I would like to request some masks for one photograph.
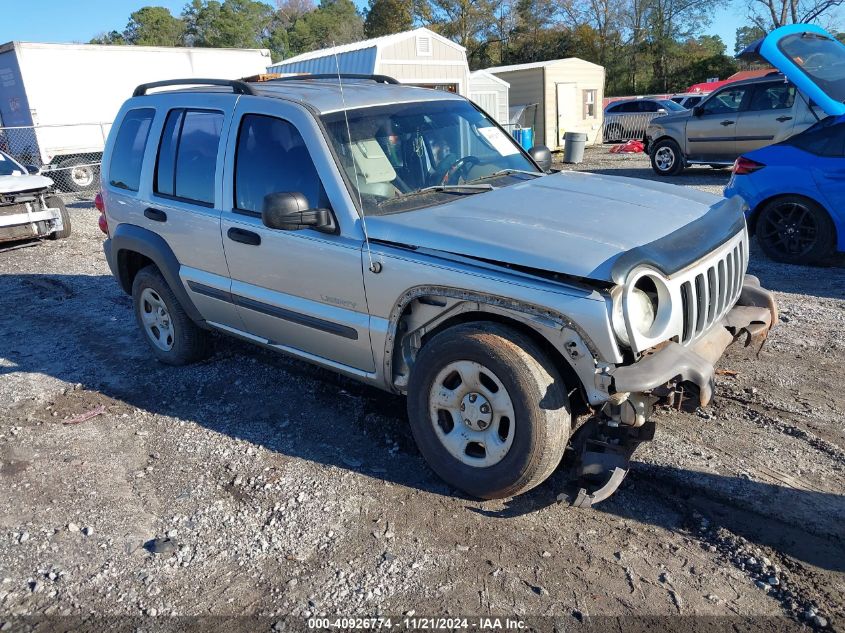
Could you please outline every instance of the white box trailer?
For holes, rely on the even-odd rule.
[[[0,46],[0,150],[7,151],[23,163],[37,165],[63,189],[71,192],[96,188],[98,168],[108,131],[120,107],[139,84],[159,80],[192,77],[234,79],[263,73],[272,60],[267,49],[230,49],[123,46],[11,42]]]

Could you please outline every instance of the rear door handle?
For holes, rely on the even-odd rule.
[[[725,120],[721,122],[721,125],[724,126],[734,125],[735,123],[735,121],[729,120]]]
[[[227,230],[227,235],[231,240],[248,245],[257,246],[261,244],[261,238],[259,234],[251,231],[232,227]]]
[[[784,122],[792,120],[794,118],[791,116],[781,116],[776,119],[776,121],[780,122]]]
[[[167,216],[165,212],[158,209],[149,207],[144,210],[145,217],[151,220],[159,222],[167,222]]]

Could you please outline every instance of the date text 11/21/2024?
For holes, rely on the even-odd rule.
[[[526,628],[526,622],[518,618],[482,617],[471,618],[459,617],[442,617],[404,616],[400,618],[378,617],[331,617],[309,618],[307,622],[308,629],[315,630],[364,630],[391,629],[396,628],[404,630],[484,630],[488,631],[499,630],[522,630]]]

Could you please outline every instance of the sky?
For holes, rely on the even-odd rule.
[[[141,7],[150,4],[167,7],[177,16],[189,0],[29,0],[25,2],[14,0],[3,0],[0,24],[0,43],[16,40],[46,42],[86,42],[98,34],[112,30],[123,30],[131,13]],[[745,23],[743,3],[731,3],[734,5],[720,11],[713,24],[704,32],[719,35],[726,44],[728,55],[733,53],[736,29]],[[365,0],[354,0],[360,6],[365,5]]]

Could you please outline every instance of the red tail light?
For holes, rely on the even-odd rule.
[[[755,172],[765,167],[765,165],[756,161],[743,157],[739,157],[735,162],[732,171],[734,175],[747,175]]]
[[[101,213],[98,219],[98,226],[103,233],[107,235],[109,234],[109,229],[105,212],[105,206],[102,194],[98,192],[95,197],[94,204],[95,208]]]

